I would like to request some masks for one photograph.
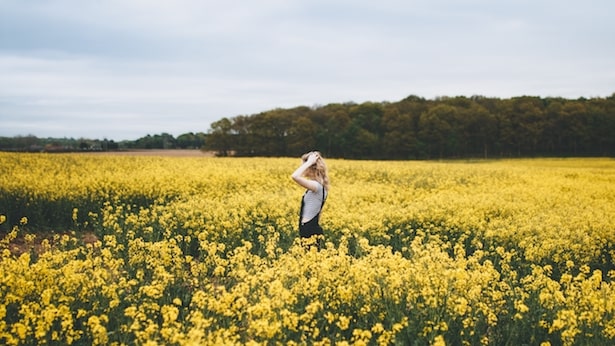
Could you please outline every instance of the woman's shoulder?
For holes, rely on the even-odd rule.
[[[318,194],[322,193],[323,189],[324,189],[324,185],[318,181],[317,180],[313,180],[315,184],[316,189],[314,190],[308,189],[308,192],[315,193],[313,194]]]

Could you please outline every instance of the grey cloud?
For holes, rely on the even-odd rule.
[[[524,94],[571,97],[611,95],[615,82],[615,46],[607,44],[615,33],[615,23],[609,18],[615,9],[615,2],[594,0],[588,3],[543,1],[432,0],[334,1],[285,1],[281,0],[216,2],[192,0],[164,1],[87,1],[65,0],[37,1],[4,0],[0,2],[0,135],[22,134],[27,131],[81,136],[81,132],[118,139],[160,132],[207,130],[209,123],[227,115],[251,114],[274,108],[352,101],[396,101],[412,93],[426,97],[482,94],[486,96],[509,97]]]

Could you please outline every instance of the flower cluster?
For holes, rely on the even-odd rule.
[[[548,159],[483,162],[389,162],[329,160],[332,188],[320,221],[325,229],[325,246],[319,250],[299,242],[296,228],[302,191],[288,178],[298,161],[284,158],[192,158],[9,154],[0,152],[0,232],[0,343],[10,345],[69,344],[126,345],[130,344],[165,345],[263,344],[366,345],[415,344],[447,345],[554,344],[611,344],[615,342],[615,233],[615,162],[601,159]]]

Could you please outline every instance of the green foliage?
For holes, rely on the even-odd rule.
[[[583,156],[615,156],[615,102],[613,98],[578,99],[546,98],[524,96],[508,99],[488,98],[480,96],[451,98],[445,97],[427,100],[413,95],[399,102],[330,104],[322,107],[307,108],[277,109],[248,116],[225,118],[212,124],[210,131],[211,138],[206,147],[223,155],[234,153],[239,156],[296,156],[312,148],[317,148],[329,157],[371,159],[430,159],[484,157]]]
[[[0,150],[6,151],[29,152],[75,152],[104,151],[113,151],[125,149],[201,149],[205,143],[207,135],[201,132],[195,134],[191,132],[179,135],[176,139],[173,135],[166,133],[146,136],[133,141],[129,140],[118,142],[104,138],[103,140],[96,139],[76,138],[39,138],[33,135],[9,137],[0,137]],[[215,123],[211,125],[214,128]]]
[[[479,96],[465,97],[441,97],[431,100],[412,95],[398,102],[336,103],[312,108],[303,106],[287,109],[278,108],[256,114],[225,117],[212,123],[207,133],[186,133],[176,137],[167,133],[150,135],[131,141],[116,142],[107,139],[39,138],[34,136],[0,137],[0,150],[45,152],[76,151],[109,151],[121,149],[202,149],[216,151],[219,156],[297,156],[308,150],[316,149],[333,158],[364,159],[421,159],[526,157],[547,156],[552,157],[615,156],[615,97],[584,99],[545,98],[526,96],[503,99]]]

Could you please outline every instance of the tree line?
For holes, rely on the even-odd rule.
[[[241,115],[230,118],[223,118],[211,124],[205,147],[222,155],[253,156],[297,156],[308,150],[317,149],[328,157],[356,159],[421,159],[556,156],[615,156],[615,93],[609,97],[572,99],[526,96],[503,99],[479,96],[465,97],[441,97],[431,100],[412,95],[398,102],[338,103],[312,107],[303,106],[289,109],[275,109],[251,115]]]
[[[7,137],[0,137],[0,150],[9,151],[32,152],[54,152],[99,151],[110,151],[140,149],[202,149],[208,135],[202,132],[197,133],[189,132],[175,137],[171,134],[165,133],[145,136],[135,140],[126,140],[118,142],[109,139],[63,138],[39,138],[34,135]]]
[[[139,149],[199,149],[216,151],[220,156],[297,156],[308,150],[320,150],[327,157],[358,159],[420,159],[558,156],[615,156],[615,93],[609,97],[569,99],[562,98],[525,96],[503,99],[478,96],[439,97],[432,100],[412,95],[398,102],[337,103],[311,107],[303,106],[287,109],[278,108],[255,114],[226,117],[212,123],[208,132],[189,132],[176,137],[167,133],[148,135],[133,141],[116,142],[108,139],[40,138],[33,135],[0,138],[0,150],[61,152],[72,151],[105,151]]]

